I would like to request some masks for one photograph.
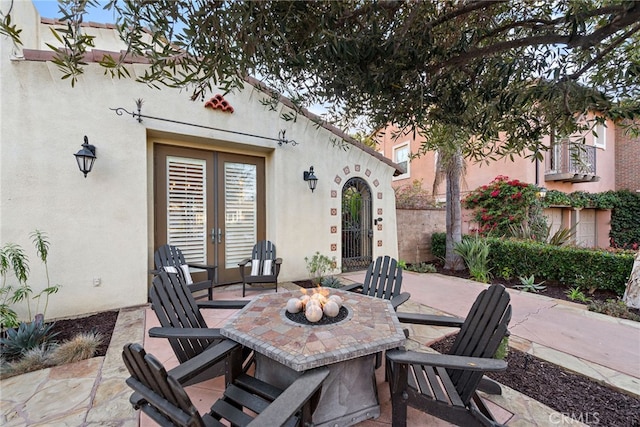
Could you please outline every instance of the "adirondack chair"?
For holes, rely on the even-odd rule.
[[[161,327],[150,328],[149,337],[167,338],[178,360],[182,364],[189,362],[183,369],[184,375],[175,376],[182,384],[191,385],[224,374],[224,364],[212,365],[206,361],[206,350],[214,347],[226,339],[220,335],[219,329],[209,329],[199,309],[239,309],[245,306],[248,302],[243,300],[217,300],[196,302],[192,294],[182,280],[180,276],[161,271],[153,280],[149,295],[153,310],[160,321]]]
[[[311,425],[311,416],[319,398],[319,394],[322,383],[329,373],[328,368],[323,367],[305,372],[288,387],[282,390],[242,372],[241,365],[241,350],[239,344],[233,343],[215,356],[217,362],[227,361],[228,365],[226,388],[222,397],[215,402],[208,413],[201,415],[195,407],[181,384],[163,366],[153,355],[147,354],[140,344],[126,344],[123,350],[123,360],[131,376],[125,382],[135,391],[129,399],[135,409],[140,409],[161,426],[223,426],[222,419],[235,426],[244,426],[259,427]]]
[[[364,283],[348,285],[342,288],[344,290],[357,292],[374,297],[382,298],[390,300],[395,309],[410,298],[410,293],[407,292],[401,293],[402,275],[402,269],[398,267],[396,260],[388,256],[380,256],[369,266],[366,274]]]
[[[457,425],[465,426],[500,426],[476,392],[485,372],[506,370],[507,365],[506,361],[493,358],[502,340],[508,333],[507,329],[511,316],[510,296],[502,285],[493,285],[482,291],[474,303],[460,330],[449,354],[433,354],[399,349],[387,351],[386,375],[389,379],[392,405],[392,423],[393,427],[406,426],[407,405]]]
[[[270,241],[264,240],[256,243],[253,248],[251,257],[242,261],[238,264],[240,268],[240,272],[243,284],[242,296],[245,297],[246,289],[246,285],[252,285],[260,283],[275,283],[275,292],[277,292],[278,278],[279,273],[282,262],[282,259],[276,257],[276,246]],[[247,274],[246,268],[248,264],[252,265],[249,274]]]
[[[207,290],[209,300],[213,299],[213,288],[216,282],[216,274],[217,266],[192,263],[187,263],[182,252],[178,247],[167,244],[159,247],[154,254],[154,260],[156,269],[151,272],[156,275],[160,270],[179,275],[187,285],[192,293],[203,290]],[[197,268],[207,270],[207,280],[196,282],[194,284],[189,268]]]

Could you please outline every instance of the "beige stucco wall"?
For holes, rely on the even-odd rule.
[[[341,189],[348,178],[359,176],[366,180],[373,192],[373,215],[385,218],[380,228],[374,228],[374,257],[385,254],[397,257],[395,205],[391,183],[394,168],[354,146],[345,151],[333,146],[334,134],[301,116],[294,122],[280,120],[280,114],[288,109],[282,105],[278,112],[269,111],[259,102],[262,95],[248,84],[243,91],[224,95],[236,111],[232,114],[204,108],[204,101],[190,101],[188,92],[169,89],[156,90],[130,80],[110,79],[96,64],[89,64],[73,89],[52,63],[24,61],[13,56],[10,41],[2,38],[0,173],[0,244],[14,242],[24,246],[31,259],[30,285],[38,292],[45,280],[44,270],[37,260],[28,233],[37,228],[50,234],[49,272],[52,282],[62,285],[60,292],[51,297],[47,318],[57,318],[145,303],[153,252],[153,143],[158,141],[264,157],[266,166],[266,236],[277,244],[279,256],[284,259],[280,280],[305,279],[307,274],[304,258],[318,252],[341,259]],[[110,108],[121,107],[133,112],[136,98],[144,99],[142,114],[275,138],[282,129],[300,145],[279,145],[274,141],[148,119],[140,123],[129,116],[117,116]],[[40,39],[32,33],[40,28],[39,18],[29,2],[16,2],[13,19],[23,30],[24,48],[41,49]],[[78,171],[73,154],[78,151],[85,135],[98,148],[94,170],[86,178]],[[316,191],[311,193],[301,173],[312,165],[319,179]],[[133,65],[128,68],[134,77],[143,73],[144,65]],[[101,287],[93,286],[93,278],[101,278]]]
[[[398,209],[396,213],[398,224],[398,235],[399,259],[411,264],[427,261],[431,261],[435,259],[431,250],[431,239],[433,233],[446,231],[446,218],[444,209],[422,209],[418,210]]]

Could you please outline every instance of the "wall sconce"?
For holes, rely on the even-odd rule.
[[[383,221],[384,220],[380,217],[376,219],[374,219],[374,225],[377,225]]]
[[[81,150],[74,154],[79,168],[86,178],[88,173],[92,170],[93,165],[96,158],[96,147],[88,143],[88,137],[84,135],[84,142]]]
[[[308,171],[304,171],[303,174],[303,180],[307,182],[309,187],[311,189],[312,193],[316,188],[318,179],[317,178],[314,174],[314,170],[313,166],[311,166]]]
[[[547,189],[544,187],[539,187],[537,192],[536,194],[537,198],[542,199],[543,199],[546,197]]]

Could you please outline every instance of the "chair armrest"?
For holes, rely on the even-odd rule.
[[[391,302],[394,309],[395,310],[397,310],[397,307],[405,302],[410,298],[411,294],[407,292],[403,292],[396,296],[391,298]]]
[[[245,307],[250,301],[248,300],[210,300],[208,301],[203,301],[197,302],[197,306],[201,309],[240,309]]]
[[[323,382],[329,374],[329,369],[325,367],[321,367],[307,371],[289,386],[262,412],[248,425],[252,427],[270,427],[278,425],[285,425],[286,421],[309,401],[316,392],[321,387]]]
[[[220,328],[198,328],[166,327],[154,327],[149,329],[148,333],[150,337],[159,338],[173,338],[196,339],[225,339],[220,333]]]
[[[251,259],[247,259],[249,258],[245,259],[238,263],[238,266],[243,267],[245,267],[250,261],[251,263]]]
[[[213,346],[208,348],[201,353],[182,363],[167,373],[172,376],[182,384],[195,377],[200,373],[205,371],[215,365],[226,357],[230,355],[231,352],[240,347],[241,345],[231,340],[226,339]]]
[[[190,267],[202,269],[207,270],[213,270],[217,269],[217,266],[215,265],[210,265],[191,263],[186,264]]]
[[[412,313],[396,312],[398,319],[401,323],[407,323],[424,325],[454,327],[461,327],[465,320],[465,319],[448,316],[433,315],[418,313]]]
[[[341,287],[340,290],[352,292],[360,291],[362,290],[364,285],[361,283],[356,283],[348,285]]]
[[[418,352],[414,351],[394,350],[389,350],[386,354],[387,358],[393,362],[404,364],[417,364],[473,371],[503,371],[507,369],[507,361],[497,359],[460,356]]]

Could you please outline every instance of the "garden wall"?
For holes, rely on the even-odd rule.
[[[412,264],[431,260],[435,259],[431,252],[431,237],[434,232],[446,232],[445,215],[445,208],[428,209],[413,210],[407,209],[396,209],[398,241],[398,250],[399,260]]]

